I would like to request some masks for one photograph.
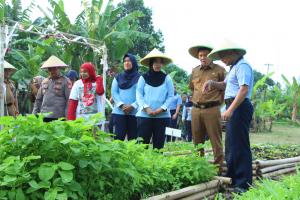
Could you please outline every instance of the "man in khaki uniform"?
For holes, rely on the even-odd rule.
[[[39,89],[37,94],[35,103],[34,105],[33,114],[42,113],[51,113],[44,118],[44,122],[48,122],[62,117],[66,117],[67,104],[72,86],[71,81],[66,77],[61,75],[59,70],[68,66],[65,63],[55,56],[51,56],[42,66],[41,69],[48,69],[49,74],[50,76],[42,81],[41,87]]]
[[[16,68],[9,63],[5,61],[4,62],[4,105],[4,115],[7,116],[12,116],[16,117],[19,114],[18,109],[17,93],[16,88],[13,82],[13,81],[10,80],[11,75],[16,71]]]
[[[194,144],[204,143],[206,134],[208,135],[212,145],[214,156],[214,163],[219,165],[220,167],[224,159],[222,141],[220,106],[223,101],[224,91],[216,89],[212,89],[207,91],[207,92],[203,90],[203,86],[206,81],[211,80],[219,81],[223,81],[225,77],[225,69],[218,65],[213,63],[207,56],[212,50],[212,47],[205,45],[199,45],[190,48],[189,53],[195,58],[200,60],[201,64],[193,69],[191,77],[189,86],[193,93],[192,102],[193,102],[192,117],[192,132]],[[204,151],[202,148],[200,152],[203,157]]]

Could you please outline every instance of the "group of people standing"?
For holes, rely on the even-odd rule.
[[[252,158],[249,137],[249,130],[253,112],[253,108],[250,99],[253,86],[253,72],[250,64],[243,57],[246,53],[245,49],[241,48],[229,40],[225,40],[216,48],[203,44],[190,48],[189,51],[191,55],[200,60],[200,65],[193,69],[189,86],[193,93],[192,104],[192,129],[193,139],[195,144],[204,143],[206,134],[208,135],[212,145],[214,156],[214,163],[220,167],[224,159],[221,126],[220,120],[226,121],[225,157],[227,168],[227,176],[232,178],[232,184],[235,192],[239,193],[247,190],[252,183]],[[231,66],[229,71],[226,75],[224,68],[214,63],[213,60],[220,60],[227,66]],[[226,105],[226,111],[220,114],[220,106],[224,101]],[[204,156],[204,151],[202,148],[199,153]]]
[[[149,53],[139,62],[150,69],[144,74],[139,74],[137,61],[134,56],[130,54],[126,54],[123,59],[124,71],[114,78],[111,89],[112,93],[112,97],[115,105],[112,114],[114,121],[116,138],[124,141],[126,134],[128,139],[135,139],[140,136],[145,144],[149,144],[152,138],[153,148],[162,149],[165,141],[165,129],[170,123],[170,117],[169,106],[173,96],[174,96],[174,89],[172,80],[169,75],[165,74],[161,70],[162,67],[172,62],[172,60],[156,49],[154,49]]]
[[[252,183],[252,158],[249,137],[249,130],[253,112],[253,108],[250,99],[253,86],[253,74],[251,66],[243,57],[246,53],[245,49],[239,47],[231,41],[225,40],[219,47],[214,49],[210,46],[205,44],[194,46],[189,49],[189,53],[194,57],[200,60],[200,65],[194,68],[191,77],[189,85],[192,92],[192,96],[190,100],[184,104],[184,108],[190,112],[184,112],[184,119],[188,119],[186,126],[191,128],[193,141],[195,145],[204,143],[207,134],[211,142],[214,156],[214,162],[220,169],[224,159],[222,140],[221,120],[226,121],[225,156],[228,170],[227,175],[232,178],[234,188],[236,192],[241,192],[247,190]],[[161,71],[162,66],[170,63],[171,59],[155,49],[148,54],[145,58],[141,59],[141,64],[149,67],[148,72],[139,76],[135,58],[131,55],[125,55],[123,59],[124,65],[124,71],[114,79],[112,87],[112,95],[115,105],[113,116],[116,120],[115,122],[117,138],[123,139],[127,133],[129,139],[136,137],[143,137],[144,143],[149,144],[152,137],[153,147],[159,149],[164,146],[165,136],[165,128],[172,125],[172,120],[176,119],[179,111],[176,106],[171,106],[172,98],[174,101],[174,85],[170,77]],[[212,61],[221,60],[225,65],[230,66],[230,70],[227,74],[224,68]],[[226,106],[226,111],[220,114],[220,106],[225,102]],[[200,155],[204,156],[204,149],[200,149]],[[124,88],[123,84],[128,86]]]
[[[233,184],[237,191],[247,190],[252,181],[252,158],[249,139],[249,128],[253,112],[253,108],[250,101],[250,97],[253,85],[253,75],[251,66],[244,58],[246,50],[227,40],[214,50],[210,45],[200,44],[190,48],[189,53],[200,61],[200,65],[193,69],[189,85],[192,94],[183,105],[183,118],[186,128],[193,133],[191,138],[195,145],[204,143],[207,134],[212,144],[214,159],[214,163],[220,167],[224,160],[222,140],[221,119],[227,121],[225,144],[225,158],[228,170],[227,175],[232,178]],[[112,111],[115,139],[120,140],[142,138],[145,144],[153,143],[153,148],[160,149],[164,147],[166,126],[176,128],[181,98],[177,93],[171,77],[162,71],[163,67],[173,61],[157,49],[153,49],[150,53],[140,60],[141,64],[148,67],[148,71],[140,75],[138,64],[134,55],[128,53],[123,56],[123,66],[124,70],[113,79],[111,90],[114,107]],[[52,56],[40,67],[49,71],[49,77],[40,80],[40,86],[35,97],[33,113],[51,113],[43,119],[47,122],[63,117],[72,120],[81,117],[88,119],[93,114],[101,111],[101,96],[104,92],[102,76],[96,75],[95,66],[91,63],[81,64],[79,80],[71,80],[59,72],[68,65],[55,56]],[[8,78],[11,73],[15,68],[7,63],[5,67],[6,111],[8,115],[16,116],[18,112],[16,101],[9,98],[14,92]],[[225,65],[230,66],[230,70],[227,74],[224,68],[213,62],[215,60],[221,60]],[[221,114],[220,107],[225,101],[226,111]],[[76,72],[70,72],[69,77],[76,79]],[[199,149],[200,155],[204,156],[204,149]]]

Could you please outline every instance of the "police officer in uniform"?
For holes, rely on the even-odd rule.
[[[225,69],[222,67],[212,62],[207,56],[211,52],[213,48],[208,45],[200,45],[194,46],[189,49],[189,54],[200,61],[200,65],[193,69],[189,86],[193,93],[192,98],[193,107],[192,110],[192,132],[194,144],[204,143],[206,135],[207,134],[210,140],[212,146],[214,157],[214,164],[218,165],[220,170],[224,159],[222,140],[221,121],[220,106],[223,101],[224,90],[212,89],[203,93],[202,87],[207,80],[223,81],[225,77]],[[200,148],[200,155],[204,156],[204,150]]]
[[[42,113],[51,113],[45,117],[44,120],[46,122],[59,119],[58,118],[66,117],[67,111],[67,104],[72,86],[72,82],[66,77],[60,74],[60,69],[68,66],[65,63],[55,56],[52,56],[42,65],[41,69],[48,69],[49,77],[43,80],[40,88],[39,88],[35,103],[34,105],[33,114]]]
[[[227,165],[227,176],[232,178],[232,184],[235,193],[240,193],[246,191],[252,183],[252,156],[250,147],[249,132],[250,124],[253,113],[253,107],[250,100],[251,94],[253,87],[253,73],[251,65],[242,57],[246,54],[246,50],[228,40],[224,40],[219,47],[212,51],[209,57],[214,60],[221,60],[225,65],[230,66],[230,70],[226,77],[225,81],[221,82],[217,82],[212,79],[205,83],[204,90],[208,88],[225,89],[225,96],[226,110],[221,116],[223,120],[227,121],[226,127],[225,150],[225,157]]]

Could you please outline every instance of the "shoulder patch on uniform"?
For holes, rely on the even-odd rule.
[[[45,78],[42,82],[42,84],[47,84],[49,82],[49,78]]]

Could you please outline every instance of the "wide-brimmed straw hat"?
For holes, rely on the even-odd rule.
[[[10,69],[16,71],[17,69],[12,65],[6,61],[4,61],[4,69]]]
[[[172,59],[168,57],[158,50],[158,49],[155,48],[143,58],[140,61],[141,64],[145,66],[150,66],[150,59],[153,58],[161,58],[163,61],[164,65],[166,65],[172,62]]]
[[[206,49],[210,51],[214,50],[212,49],[214,48],[210,45],[208,44],[204,44],[202,45],[198,45],[190,47],[188,51],[189,51],[190,55],[197,59],[198,59],[198,54],[199,50],[204,49],[202,50]]]
[[[52,55],[49,59],[48,57],[48,60],[45,61],[41,67],[41,69],[44,69],[54,67],[59,67],[64,68],[69,66],[66,64],[61,60],[55,56]]]
[[[221,52],[232,51],[230,50],[234,51],[241,56],[245,55],[246,54],[246,50],[242,48],[238,45],[227,39],[214,48],[214,49],[208,56],[210,59],[215,60],[219,60],[221,59],[220,54]]]

